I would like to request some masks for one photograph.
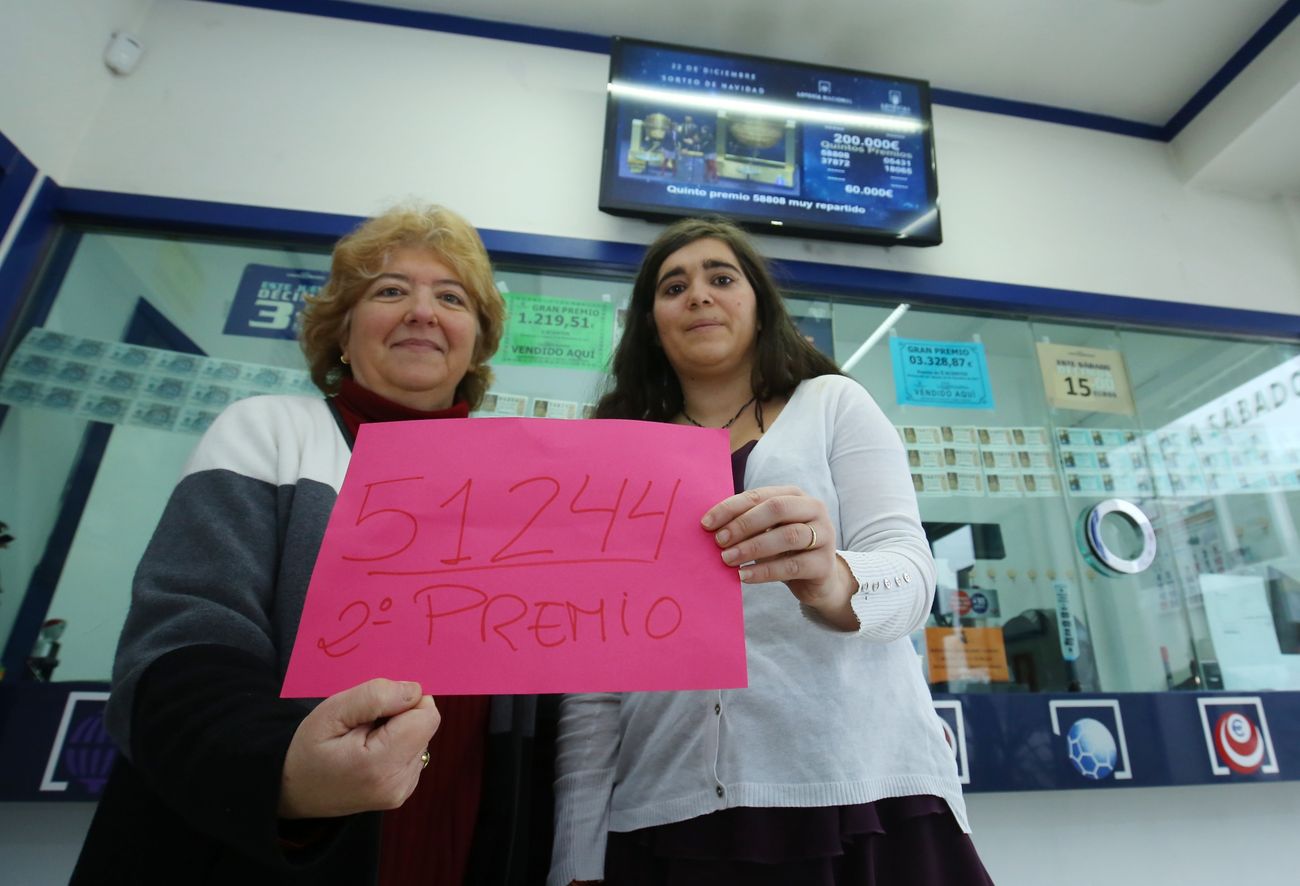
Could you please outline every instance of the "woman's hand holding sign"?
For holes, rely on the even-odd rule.
[[[829,624],[844,630],[857,630],[858,623],[849,602],[858,585],[846,562],[836,554],[835,532],[825,504],[794,486],[770,486],[748,490],[721,501],[702,516],[701,525],[713,534],[726,564],[739,568],[740,579],[747,583],[783,581],[800,602],[816,610]]]

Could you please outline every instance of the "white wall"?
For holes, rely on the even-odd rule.
[[[74,154],[85,139],[89,125],[104,104],[116,78],[102,63],[103,52],[114,29],[137,30],[156,0],[6,0],[0,8],[0,84],[0,131],[32,160],[43,173],[61,182],[67,177]]]
[[[4,871],[0,876],[0,882],[17,886],[66,886],[80,852],[82,842],[95,811],[95,804],[79,802],[46,803],[26,802],[0,803],[0,855],[3,859]]]
[[[1300,109],[1300,21],[1292,21],[1196,116],[1170,144],[1185,179],[1238,193],[1263,195],[1279,193],[1285,183],[1296,185],[1293,131]]]
[[[651,225],[601,214],[596,208],[607,59],[604,55],[198,2],[154,4],[139,31],[147,52],[137,73],[112,81],[69,161],[65,143],[23,134],[41,124],[8,106],[25,103],[23,94],[0,96],[0,128],[33,152],[33,159],[67,186],[364,215],[407,194],[429,197],[455,207],[485,228],[631,242],[648,241]],[[886,248],[773,238],[764,245],[773,256],[1193,303],[1288,312],[1300,311],[1300,245],[1284,204],[1198,191],[1184,185],[1167,146],[1156,142],[939,106],[934,110],[946,244],[934,249]],[[19,72],[0,52],[0,77]],[[21,9],[41,8],[40,0],[21,0]],[[39,29],[30,43],[49,38]]]
[[[1091,791],[1069,791],[967,795],[976,846],[997,886],[1131,886],[1293,886],[1296,881],[1295,834],[1300,815],[1300,783],[1246,784]]]
[[[1300,244],[1300,197],[1292,197],[1288,198],[1278,198],[1278,202],[1287,221],[1291,236],[1295,243]],[[1300,273],[1300,248],[1292,250],[1291,256],[1296,269]]]
[[[0,14],[0,82],[21,86],[0,91],[0,129],[47,174],[66,186],[361,215],[410,194],[446,202],[485,228],[626,242],[648,242],[653,227],[595,210],[607,59],[600,55],[202,3],[143,0],[9,0]],[[926,251],[769,239],[763,247],[776,257],[1140,297],[1190,303],[1300,313],[1300,215],[1295,200],[1258,201],[1186,188],[1164,144],[937,106],[936,127],[946,244]],[[977,843],[1001,886],[1240,882],[1281,884],[1294,868],[1286,861],[1300,807],[1300,782],[1267,785],[976,795],[969,798]],[[33,817],[25,804],[0,804],[0,851],[15,882],[62,882],[67,868],[38,874],[41,857],[19,851]],[[125,23],[135,27],[147,46],[142,65],[130,78],[112,78],[98,61],[110,30]],[[82,806],[41,806],[40,834],[75,846],[88,821]]]

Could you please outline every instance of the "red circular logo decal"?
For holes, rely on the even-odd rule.
[[[952,594],[951,601],[952,609],[960,615],[968,615],[972,610],[972,600],[970,595],[965,591],[959,590]]]
[[[1245,775],[1252,774],[1259,770],[1264,760],[1265,747],[1257,726],[1241,713],[1233,710],[1222,715],[1216,723],[1214,730],[1214,742],[1220,759],[1234,772]]]

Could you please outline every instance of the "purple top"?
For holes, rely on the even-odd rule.
[[[756,444],[756,440],[745,443],[738,449],[731,453],[733,484],[734,490],[738,494],[744,490],[744,476],[748,459]]]

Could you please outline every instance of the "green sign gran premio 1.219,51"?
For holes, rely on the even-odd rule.
[[[606,302],[548,297],[528,294],[506,293],[508,315],[502,343],[495,358],[496,363],[554,367],[600,371],[605,369],[611,349],[613,306]]]

